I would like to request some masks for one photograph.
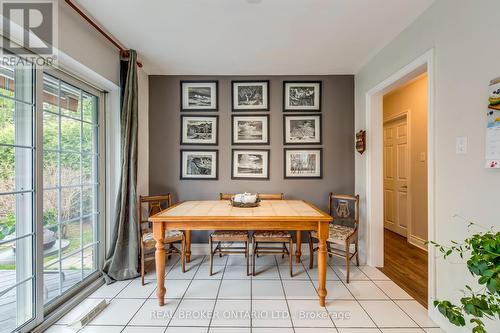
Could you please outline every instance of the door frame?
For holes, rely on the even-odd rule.
[[[435,239],[435,110],[434,103],[435,99],[434,86],[435,79],[434,64],[435,50],[432,48],[369,90],[365,95],[366,105],[366,121],[367,141],[370,146],[366,153],[366,197],[367,219],[367,263],[372,266],[383,266],[384,262],[383,247],[384,241],[383,234],[384,230],[383,213],[383,95],[388,92],[400,86],[424,72],[427,72],[428,80],[427,92],[428,96],[427,109],[427,125],[428,129],[427,138],[428,155],[427,159],[428,181],[427,187],[428,193],[428,239]],[[436,268],[435,251],[434,247],[428,247],[428,300],[430,305],[436,294]],[[433,308],[429,307],[429,314]]]
[[[408,164],[407,168],[408,172],[407,189],[407,198],[408,202],[407,213],[407,222],[408,224],[406,228],[407,235],[406,236],[407,241],[411,243],[412,227],[412,221],[413,223],[412,215],[413,211],[411,201],[412,203],[412,179],[411,152],[412,145],[411,138],[412,133],[411,130],[411,109],[406,109],[401,112],[391,116],[384,120],[383,118],[382,129],[386,124],[402,119],[406,119],[407,133]],[[384,162],[384,156],[382,156],[383,160]],[[385,204],[385,200],[383,197],[384,202]],[[381,153],[384,154],[384,151]]]

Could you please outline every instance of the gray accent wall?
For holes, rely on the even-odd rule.
[[[296,76],[178,76],[151,75],[149,80],[149,194],[173,193],[174,201],[200,199],[218,199],[219,192],[237,193],[244,192],[279,193],[284,192],[287,199],[306,199],[326,211],[329,192],[350,194],[354,192],[354,77],[350,75]],[[283,142],[283,82],[294,80],[322,80],[322,99],[321,104],[322,124],[322,145],[300,146],[287,145],[286,147],[306,148],[323,147],[323,179],[284,179]],[[270,80],[270,112],[255,112],[255,114],[270,114],[270,146],[231,146],[231,114],[247,114],[252,112],[231,112],[231,80]],[[180,112],[180,80],[218,80],[219,111],[215,112]],[[270,180],[231,180],[231,149],[232,149],[257,148],[270,149]],[[180,180],[180,148],[191,149],[219,149],[219,180]],[[180,122],[181,114],[192,115],[219,115],[219,146],[180,146]],[[208,232],[198,231],[193,233],[193,243],[206,243]],[[286,114],[298,114],[302,112],[294,112]]]

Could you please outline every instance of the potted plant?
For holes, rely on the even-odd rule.
[[[468,222],[468,230],[470,234],[472,225],[483,229],[484,231],[473,234],[461,242],[451,241],[451,245],[445,246],[432,241],[427,242],[438,249],[443,255],[444,259],[456,254],[462,259],[467,259],[466,264],[469,271],[477,280],[477,286],[473,286],[465,285],[464,294],[460,300],[460,304],[454,304],[448,300],[435,300],[433,303],[440,313],[447,318],[449,322],[457,326],[466,326],[466,318],[473,326],[472,333],[487,333],[483,319],[486,318],[500,321],[500,232],[494,230],[494,227],[486,229],[472,222]]]

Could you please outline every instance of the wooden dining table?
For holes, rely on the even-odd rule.
[[[278,230],[299,231],[317,231],[319,244],[318,255],[318,292],[320,305],[324,306],[327,293],[326,286],[327,256],[326,241],[329,235],[329,224],[333,218],[305,200],[262,200],[258,207],[248,208],[238,208],[231,206],[230,201],[222,200],[205,201],[185,201],[174,205],[150,217],[149,221],[153,222],[153,232],[156,243],[156,250],[155,254],[157,286],[156,293],[160,307],[165,304],[165,270],[166,262],[164,238],[166,230],[184,230],[186,234],[186,253],[190,254],[191,230]],[[300,255],[300,244],[296,244],[299,248],[296,253]]]

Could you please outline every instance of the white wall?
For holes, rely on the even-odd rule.
[[[355,78],[355,121],[356,131],[365,128],[365,98],[366,92],[431,48],[435,48],[435,146],[436,164],[435,176],[436,182],[435,201],[436,241],[446,243],[452,239],[461,240],[467,235],[466,224],[452,216],[456,214],[472,219],[486,226],[499,225],[498,199],[500,195],[500,172],[484,169],[485,155],[485,119],[489,80],[500,75],[500,43],[496,42],[500,28],[498,16],[500,5],[499,0],[439,0],[382,50],[358,72]],[[464,284],[472,282],[464,264],[457,259],[453,264],[438,258],[436,283],[437,297],[455,300],[459,298]],[[356,154],[356,190],[364,201],[366,197],[366,165],[365,156]],[[459,136],[467,136],[469,140],[468,154],[464,155],[455,155],[455,139]],[[366,260],[366,228],[362,232],[362,253]],[[448,332],[459,332],[459,328],[448,326]],[[366,217],[366,206],[362,206],[362,217]]]
[[[58,25],[58,48],[72,58],[117,85],[119,85],[119,53],[115,46],[114,46],[101,35],[71,8],[62,0],[59,0]]]

